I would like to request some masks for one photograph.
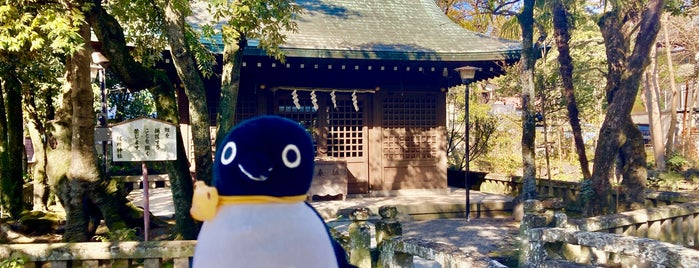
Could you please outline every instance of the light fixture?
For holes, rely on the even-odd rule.
[[[91,56],[93,64],[94,63],[100,65],[104,65],[110,62],[109,61],[101,52],[92,52]]]
[[[481,68],[469,66],[465,66],[454,69],[459,73],[462,82],[465,86],[465,117],[464,121],[465,125],[464,137],[465,151],[464,160],[465,168],[464,183],[466,204],[465,211],[465,215],[466,221],[470,221],[470,188],[469,179],[470,167],[469,163],[470,161],[469,156],[470,152],[469,137],[469,95],[470,97],[469,88],[469,84],[474,81],[475,75],[477,71],[481,70]]]
[[[463,66],[465,67],[461,67],[454,69],[459,73],[462,83],[467,84],[471,82],[475,77],[476,71],[480,71],[482,69],[481,68],[469,66]]]

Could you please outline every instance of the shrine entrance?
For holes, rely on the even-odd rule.
[[[332,162],[343,161],[347,169],[347,193],[368,193],[368,164],[367,119],[366,106],[367,95],[374,92],[361,91],[317,90],[279,89],[274,92],[274,114],[294,120],[298,122],[307,129],[313,140],[316,152],[316,162]]]

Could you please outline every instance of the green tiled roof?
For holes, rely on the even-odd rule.
[[[297,16],[298,33],[288,33],[286,42],[282,47],[288,57],[332,58],[341,59],[424,60],[429,61],[483,61],[513,59],[519,58],[521,43],[516,41],[497,39],[463,29],[445,16],[432,0],[299,0],[295,2],[303,8],[303,12]],[[199,11],[195,8],[195,17],[189,19],[190,23],[197,24],[197,19],[206,16],[205,5]],[[251,47],[246,48],[246,55],[264,55],[264,51],[256,48],[251,41]],[[210,47],[217,52],[223,51],[219,36]]]

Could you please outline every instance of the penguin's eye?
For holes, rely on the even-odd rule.
[[[296,145],[292,144],[289,144],[283,149],[282,154],[282,159],[285,166],[289,168],[295,168],[299,166],[301,162],[301,156],[300,151]]]
[[[221,154],[221,162],[223,165],[227,165],[231,163],[235,158],[237,153],[237,147],[235,142],[231,141],[227,143],[226,143]]]

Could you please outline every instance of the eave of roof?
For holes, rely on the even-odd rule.
[[[299,30],[294,33],[287,33],[287,40],[281,47],[287,57],[342,59],[365,59],[427,61],[478,61],[515,60],[520,57],[521,42],[493,38],[463,29],[445,16],[432,0],[297,0],[296,3],[302,7],[304,11],[295,18]],[[194,3],[194,17],[189,18],[189,22],[196,26],[211,17],[207,14],[205,4]],[[263,56],[267,54],[256,46],[254,41],[244,51],[245,55]],[[207,44],[214,52],[221,53],[224,46],[219,36]]]

